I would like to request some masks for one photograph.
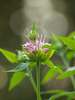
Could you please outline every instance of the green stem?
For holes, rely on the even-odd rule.
[[[70,68],[70,66],[66,58],[65,57],[64,52],[60,52],[59,54],[62,60],[63,61],[66,68]],[[75,81],[74,76],[70,76],[74,90],[75,90]]]
[[[29,77],[34,89],[37,95],[37,89],[34,81],[32,75]]]
[[[28,67],[27,70],[27,71],[29,75],[29,78],[35,91],[37,95],[37,90],[36,85],[33,78],[31,73]]]
[[[40,100],[40,69],[39,62],[37,62],[37,100]]]
[[[37,95],[37,88],[33,78],[31,73],[28,67],[27,70],[27,71],[29,75],[29,78],[35,91]],[[40,100],[42,100],[41,96],[40,95]]]

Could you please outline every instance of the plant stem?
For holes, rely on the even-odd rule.
[[[37,88],[33,78],[31,73],[28,67],[27,70],[27,71],[29,75],[29,78],[35,91],[37,95]],[[39,100],[42,100],[41,95]]]
[[[39,62],[37,62],[37,100],[40,100],[40,69]]]
[[[66,68],[70,68],[70,66],[66,58],[65,57],[64,52],[60,52],[59,54],[62,60],[63,61]],[[75,81],[74,76],[70,76],[74,90],[75,90]]]
[[[29,75],[29,78],[35,91],[37,95],[37,90],[36,85],[33,78],[31,73],[28,67],[27,70],[27,71]]]
[[[29,77],[34,89],[37,95],[37,89],[34,81],[32,75]]]

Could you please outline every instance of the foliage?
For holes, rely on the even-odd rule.
[[[37,45],[35,49],[35,51],[31,52],[26,50],[25,51],[23,47],[22,46],[22,50],[17,50],[17,54],[11,52],[3,49],[1,48],[0,47],[0,52],[12,63],[17,63],[18,65],[14,68],[6,72],[15,72],[12,77],[10,81],[9,90],[11,90],[15,87],[27,76],[28,76],[31,81],[31,82],[36,93],[38,98],[37,100],[42,100],[41,96],[39,98],[40,84],[40,80],[37,80],[37,87],[32,76],[32,73],[33,67],[37,65],[37,75],[40,76],[40,71],[38,67],[39,67],[39,63],[40,61],[43,65],[47,65],[48,66],[48,70],[47,71],[43,77],[41,81],[41,85],[45,84],[48,80],[50,80],[59,73],[61,74],[57,76],[56,79],[63,79],[67,77],[70,77],[73,85],[74,90],[75,90],[75,81],[74,77],[75,71],[75,66],[71,67],[70,68],[70,63],[73,58],[74,56],[75,58],[75,32],[73,32],[68,36],[67,37],[59,36],[55,34],[51,34],[51,45],[47,43],[41,42],[40,41],[38,45],[37,44],[36,37],[37,38],[39,37],[37,33],[36,24],[35,26],[36,22],[35,20],[32,30],[33,31],[29,31],[27,28],[28,32],[28,38],[31,40],[29,40],[30,44],[29,43],[28,42],[24,45],[28,45],[29,46],[31,44],[32,45],[34,46],[32,47],[35,47],[34,43],[32,44],[32,43],[36,41],[36,45]],[[70,91],[55,90],[52,90],[48,91],[43,91],[42,90],[41,95],[45,94],[56,94],[52,96],[48,99],[45,100],[56,100],[54,99],[61,97],[61,96],[65,96],[69,97],[66,99],[69,100],[75,99],[75,92],[73,91],[69,92]],[[59,56],[62,60],[66,69],[66,71],[64,72],[62,71],[63,67],[62,65],[54,65],[51,60],[51,56],[52,57],[54,53]],[[41,45],[43,49],[36,49],[41,46],[38,46]],[[42,46],[42,43],[43,44],[47,44],[45,45]],[[29,48],[30,49],[31,49],[31,46]],[[46,50],[46,52],[43,51]],[[38,77],[37,77],[38,79],[40,78]],[[26,47],[27,49],[28,47]]]
[[[62,97],[62,96],[67,96],[68,97],[67,100],[72,100],[72,99],[75,99],[75,92],[65,92],[65,93],[61,93],[51,96],[48,100],[54,100],[60,97]],[[47,100],[47,99],[46,100]]]
[[[14,73],[10,81],[9,91],[12,89],[24,79],[26,75],[25,74],[24,72],[17,72],[15,73]]]
[[[63,73],[57,77],[55,78],[59,79],[63,79],[70,76],[75,74],[75,67],[70,67],[72,68],[69,68]]]

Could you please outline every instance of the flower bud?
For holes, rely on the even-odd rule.
[[[28,37],[30,40],[34,40],[39,37],[38,32],[37,34],[36,24],[35,26],[36,22],[35,20],[33,27],[31,31],[30,32],[27,28],[28,33]]]

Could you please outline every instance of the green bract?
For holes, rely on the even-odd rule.
[[[24,51],[22,51],[18,50],[17,53],[17,59],[19,63],[22,62],[26,62],[28,59],[29,61],[29,59]]]
[[[44,62],[49,59],[50,59],[53,54],[54,54],[54,50],[51,50],[46,53],[45,54],[42,50],[38,49],[36,53],[34,52],[32,53],[31,51],[29,54],[29,59],[34,62],[39,62],[37,61],[41,62]]]

